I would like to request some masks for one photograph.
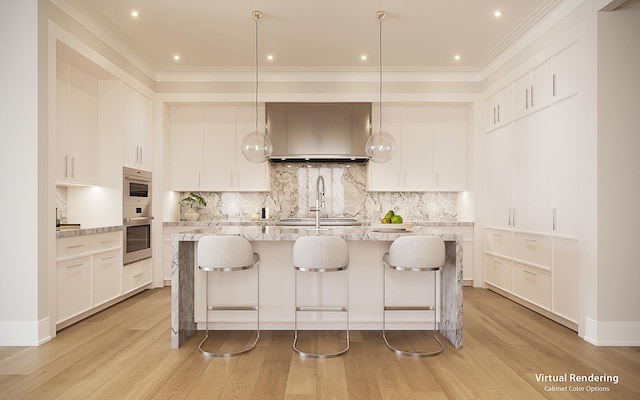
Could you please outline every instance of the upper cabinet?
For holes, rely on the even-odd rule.
[[[124,83],[123,88],[123,102],[124,138],[123,161],[125,166],[139,169],[148,170],[152,170],[152,133],[151,129],[152,113],[152,107],[150,99]]]
[[[550,59],[524,75],[518,79],[513,84],[513,115],[515,120],[531,112],[536,111],[549,105],[551,101],[553,85],[552,84],[552,64]]]
[[[578,43],[575,43],[556,55],[552,58],[553,62],[552,84],[553,100],[558,101],[577,93],[578,91],[579,73],[578,75],[579,68]]]
[[[170,111],[171,147],[171,189],[177,191],[270,191],[269,162],[257,164],[247,161],[241,151],[241,141],[246,135],[255,130],[255,106],[217,105],[215,106],[173,106]],[[259,111],[259,121],[264,121],[263,106]]]
[[[509,85],[485,100],[485,131],[487,131],[503,126],[511,121],[512,115],[512,88],[510,83]]]
[[[412,105],[391,105],[383,107],[383,130],[392,135],[396,139],[397,150],[395,155],[389,162],[380,164],[368,162],[368,191],[464,191],[466,184],[466,159],[467,109],[466,105]],[[376,125],[376,118],[374,114],[374,131],[378,129]]]
[[[89,72],[82,69],[63,58],[58,58],[56,64],[56,161],[56,183],[64,184],[98,185],[99,179],[99,80]]]

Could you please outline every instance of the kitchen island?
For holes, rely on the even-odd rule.
[[[457,348],[461,348],[463,343],[462,330],[462,235],[454,234],[429,227],[417,226],[408,231],[388,232],[376,232],[369,226],[341,227],[329,227],[319,232],[303,227],[272,226],[268,225],[232,226],[220,225],[172,234],[172,348],[178,348],[196,331],[198,322],[202,323],[205,309],[201,296],[205,275],[196,266],[196,248],[199,238],[208,235],[239,235],[251,241],[254,251],[260,254],[260,329],[293,329],[294,313],[294,271],[291,258],[293,243],[298,237],[312,235],[333,235],[342,237],[348,242],[350,254],[349,275],[349,289],[350,329],[382,330],[382,255],[387,252],[392,241],[403,235],[434,235],[442,237],[445,242],[446,259],[439,284],[440,299],[439,318],[439,332]],[[213,329],[252,329],[238,318],[227,317],[228,321],[221,322]],[[432,286],[411,279],[402,281],[402,276],[399,284],[428,288]],[[321,288],[316,282],[317,297],[331,296],[331,288]],[[322,329],[332,329],[337,326],[335,321],[321,320]],[[422,316],[416,319],[414,324],[421,327],[420,323],[426,319]],[[424,298],[429,299],[429,294],[422,294]],[[409,321],[407,330],[413,325]]]

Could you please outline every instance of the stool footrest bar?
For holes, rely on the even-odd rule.
[[[385,306],[384,309],[386,311],[433,311],[436,309],[432,306]]]
[[[258,311],[258,306],[211,306],[207,307],[208,312],[209,311]]]
[[[298,306],[297,308],[296,306],[296,311],[316,311],[337,312],[345,312],[347,311],[347,307],[335,306],[334,307],[330,306]]]

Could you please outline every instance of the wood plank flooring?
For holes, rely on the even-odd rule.
[[[342,357],[322,360],[302,359],[292,351],[293,332],[289,331],[262,331],[257,348],[244,355],[227,359],[203,357],[198,350],[198,344],[204,334],[200,332],[179,349],[172,350],[170,344],[170,288],[149,290],[61,331],[53,341],[39,347],[0,347],[0,399],[284,399],[291,400],[326,399],[640,399],[640,347],[595,347],[582,340],[576,333],[490,291],[474,288],[464,288],[464,349],[456,350],[447,341],[445,352],[439,356],[421,359],[397,356],[385,347],[380,331],[351,331],[351,350]],[[559,376],[565,374],[618,376],[618,383],[538,382],[536,374]],[[387,335],[396,345],[423,350],[434,344],[421,334],[394,332]],[[225,335],[216,333],[211,346],[223,348],[245,344],[251,337],[244,332],[232,332]],[[328,334],[307,335],[299,344],[316,348],[318,342],[339,346],[339,339]],[[552,392],[544,389],[550,386],[566,388],[567,392]],[[590,386],[604,388],[606,392],[588,392]],[[568,391],[571,386],[580,392]]]

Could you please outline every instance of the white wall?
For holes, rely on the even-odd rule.
[[[599,344],[638,344],[640,340],[640,292],[637,287],[640,280],[640,263],[637,252],[638,241],[640,237],[640,47],[640,0],[629,0],[613,12],[600,12],[598,18],[598,79],[597,200],[597,238],[598,242],[597,285],[598,300],[596,312],[587,316],[595,319],[586,339]]]
[[[47,239],[40,234],[39,220],[46,217],[40,207],[39,197],[41,193],[39,184],[38,79],[38,0],[11,0],[0,2],[0,54],[4,54],[0,79],[0,85],[3,89],[0,95],[0,118],[3,130],[0,136],[0,183],[5,191],[0,201],[3,217],[0,226],[0,242],[2,246],[2,259],[0,267],[0,345],[33,345],[39,343],[39,270],[42,255],[38,248],[39,241]],[[47,296],[46,290],[41,296]]]

